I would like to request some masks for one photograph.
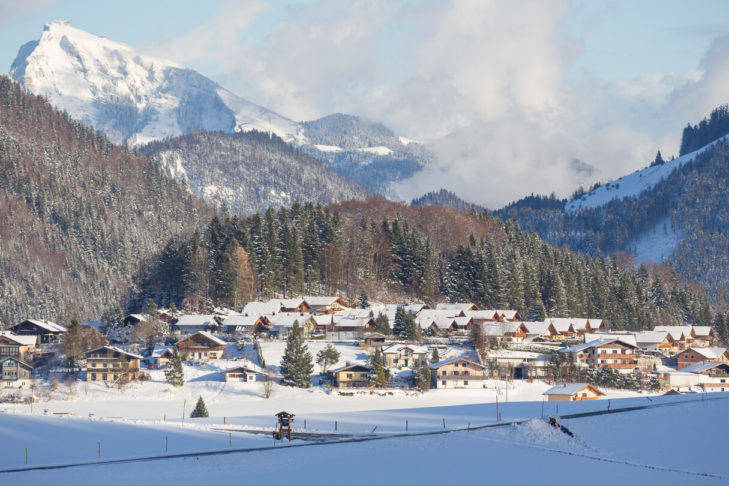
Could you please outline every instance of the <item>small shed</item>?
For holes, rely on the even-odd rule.
[[[272,378],[272,376],[269,372],[250,362],[240,366],[223,371],[226,382],[251,382],[262,381],[266,379],[266,377]]]
[[[596,387],[587,383],[559,383],[542,394],[547,396],[549,401],[571,401],[594,400],[606,394]]]
[[[372,332],[364,335],[362,339],[362,346],[370,347],[374,346],[376,347],[381,346],[384,344],[387,337],[383,334],[376,332]]]

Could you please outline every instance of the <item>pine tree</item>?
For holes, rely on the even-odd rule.
[[[440,361],[439,353],[437,348],[434,347],[432,353],[431,359],[431,363],[436,363]]]
[[[182,387],[184,384],[184,373],[182,365],[182,361],[176,346],[173,351],[173,354],[169,361],[168,367],[165,373],[165,377],[168,383],[176,387]]]
[[[379,348],[377,348],[372,356],[370,360],[370,366],[371,370],[369,374],[369,383],[374,386],[380,387],[386,385],[387,381],[387,373],[383,362],[382,355]]]
[[[313,372],[313,362],[311,353],[308,351],[308,347],[303,341],[303,332],[295,321],[294,325],[288,335],[285,352],[281,360],[280,369],[282,377],[282,384],[302,388],[308,388],[311,384],[311,376]]]
[[[423,391],[427,391],[430,390],[431,382],[431,371],[427,364],[419,364],[413,368],[413,380],[414,386]]]
[[[380,312],[375,320],[376,327],[376,331],[389,337],[391,330],[389,323],[388,316]]]
[[[364,289],[362,289],[360,293],[356,304],[358,308],[364,309],[369,308],[370,304],[369,303],[368,295]]]
[[[402,336],[406,339],[410,340],[414,340],[418,339],[418,329],[415,317],[412,313],[407,312],[404,313],[403,324],[404,330]]]
[[[400,336],[405,335],[405,316],[406,312],[403,306],[398,306],[396,310],[393,327],[392,326],[392,331],[393,335]]]
[[[208,417],[209,415],[208,411],[207,411],[205,403],[202,397],[203,396],[199,396],[196,406],[190,415],[191,418],[195,418]]]

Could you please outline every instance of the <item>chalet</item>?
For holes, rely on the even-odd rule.
[[[250,362],[248,362],[243,365],[223,371],[226,382],[252,382],[263,381],[267,378],[272,379],[273,375],[261,367]]]
[[[359,340],[364,334],[372,332],[376,329],[376,324],[372,318],[341,318],[336,314],[332,320],[332,324],[326,328],[326,338],[329,340]]]
[[[710,362],[729,362],[729,352],[726,348],[710,347],[691,347],[678,353],[675,357],[677,360],[677,369],[680,370],[695,363]]]
[[[499,341],[506,342],[514,342],[519,343],[524,341],[528,331],[524,323],[508,321],[502,322],[484,322],[481,326],[481,331],[484,337],[489,338],[493,338]]]
[[[708,362],[696,363],[686,367],[681,371],[686,374],[694,374],[696,377],[696,385],[701,386],[704,391],[712,392],[710,391],[720,392],[729,391],[729,363],[723,362],[716,361],[712,362]]]
[[[216,337],[205,331],[199,331],[182,339],[176,343],[181,357],[185,360],[194,359],[221,359],[226,342]]]
[[[551,367],[551,355],[547,354],[539,354],[535,359],[525,359],[522,363],[517,365],[514,369],[514,378],[519,379],[525,379],[529,380],[534,379],[543,379],[548,377],[552,374]]]
[[[656,326],[653,331],[663,331],[668,332],[678,348],[682,350],[693,345],[695,333],[693,330],[692,326]]]
[[[432,317],[424,317],[416,319],[417,324],[421,331],[428,331],[433,334],[454,334],[463,331],[470,330],[472,326],[472,318],[468,317],[445,317],[441,315],[436,315]]]
[[[637,346],[626,339],[619,337],[597,339],[583,344],[562,349],[558,352],[571,354],[576,364],[582,367],[593,366],[597,368],[610,367],[622,373],[631,373],[635,370],[637,363],[636,354]]]
[[[478,310],[476,311],[464,311],[464,315],[472,319],[473,324],[482,324],[488,322],[498,322],[500,319],[500,317],[497,310]]]
[[[241,311],[241,315],[253,317],[268,316],[281,312],[281,301],[271,300],[267,302],[260,302],[258,301],[248,302]]]
[[[270,321],[264,316],[235,314],[226,317],[222,323],[226,333],[239,335],[251,335],[272,328]]]
[[[496,310],[497,315],[499,321],[522,321],[522,318],[518,311],[514,310]]]
[[[369,376],[371,369],[369,366],[361,364],[352,364],[347,362],[345,366],[333,369],[330,372],[335,387],[340,388],[366,387],[369,383]]]
[[[306,300],[300,299],[284,299],[279,301],[280,307],[280,312],[291,313],[311,313],[311,307]]]
[[[0,358],[11,357],[23,360],[30,360],[35,352],[37,337],[32,335],[16,335],[8,331],[0,331]]]
[[[596,387],[586,383],[559,383],[542,394],[547,396],[549,401],[571,401],[594,400],[606,394]]]
[[[310,338],[316,326],[316,322],[310,314],[292,313],[279,313],[266,317],[266,319],[272,327],[270,333],[276,336],[280,339],[286,339],[295,323],[302,329],[304,338]]]
[[[317,314],[329,314],[345,310],[348,306],[347,302],[340,297],[334,296],[322,296],[324,297],[306,296],[305,300],[311,308],[310,312]]]
[[[167,366],[174,353],[174,346],[164,346],[158,345],[153,348],[153,351],[149,357],[149,361],[152,361],[156,368],[161,368]]]
[[[711,326],[692,326],[693,331],[694,335],[694,345],[701,347],[709,347],[714,339],[714,334],[713,330]]]
[[[200,331],[205,331],[213,327],[217,327],[217,322],[214,321],[214,315],[187,314],[180,317],[173,324],[174,328],[182,334],[188,335],[196,333]]]
[[[362,339],[361,346],[368,347],[381,347],[385,342],[387,336],[378,332],[371,332],[365,334]]]
[[[62,335],[67,332],[66,328],[50,321],[42,320],[27,319],[9,329],[16,335],[29,335],[36,336],[37,344],[41,344],[56,343],[60,341]]]
[[[554,318],[546,320],[553,326],[556,333],[550,338],[559,340],[564,339],[568,339],[573,337],[577,334],[572,324],[572,320],[568,318]]]
[[[434,388],[485,388],[485,382],[488,378],[487,367],[483,365],[462,357],[458,357],[431,364],[429,367],[431,371],[431,386]]]
[[[465,317],[466,315],[465,311],[458,309],[425,309],[420,312],[416,315],[416,320],[424,320],[431,319],[446,318]],[[393,320],[389,321],[392,323],[394,319],[393,315]]]
[[[125,316],[123,321],[125,326],[133,326],[141,322],[146,322],[150,320],[150,316],[146,314],[130,314]]]
[[[553,324],[549,322],[537,321],[526,321],[522,323],[526,331],[525,341],[532,341],[537,342],[550,341],[554,339],[557,339],[558,333]]]
[[[633,333],[638,347],[645,351],[653,351],[668,354],[678,350],[678,349],[670,333],[663,331],[642,331]]]
[[[137,354],[127,352],[121,349],[110,346],[103,346],[83,353],[86,360],[86,381],[130,381],[138,379],[140,375],[140,363],[143,357]]]
[[[436,310],[461,311],[478,311],[479,309],[477,305],[472,303],[441,303],[436,305]]]
[[[382,349],[383,362],[386,367],[411,367],[415,365],[423,365],[427,364],[428,354],[428,349],[424,346],[405,344],[396,344]]]
[[[31,377],[33,370],[32,366],[14,357],[6,357],[0,360],[0,373],[1,381],[0,386],[6,388],[22,388],[32,385]]]

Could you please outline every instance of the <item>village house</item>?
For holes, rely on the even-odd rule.
[[[670,333],[663,331],[642,331],[633,333],[637,346],[642,350],[662,353],[667,355],[678,350],[678,348]]]
[[[695,363],[710,362],[729,362],[729,352],[726,348],[712,347],[691,347],[678,353],[675,357],[677,360],[677,369],[680,370]]]
[[[549,401],[571,401],[594,400],[606,394],[596,387],[586,383],[559,383],[542,394],[547,396]]]
[[[0,360],[0,376],[2,380],[0,386],[7,388],[24,388],[30,386],[32,383],[31,377],[33,370],[32,366],[14,357],[6,357]]]
[[[711,326],[692,326],[694,337],[694,346],[703,347],[710,347],[714,339],[714,332]]]
[[[286,339],[294,324],[297,324],[302,331],[303,338],[310,338],[316,326],[316,322],[310,314],[292,313],[279,313],[265,318],[271,325],[270,334],[275,336],[279,339]]]
[[[486,338],[492,338],[498,341],[519,343],[523,342],[527,334],[527,327],[521,322],[504,321],[502,322],[484,322],[481,326],[482,335]]]
[[[205,331],[199,331],[178,341],[176,345],[183,360],[194,360],[221,359],[226,342],[216,337]]]
[[[331,314],[336,312],[340,312],[346,309],[348,305],[346,301],[340,297],[334,296],[325,296],[321,297],[311,296],[307,296],[303,299],[311,306],[311,312],[317,314]]]
[[[340,388],[366,387],[369,383],[369,376],[371,369],[369,366],[361,364],[354,364],[347,362],[345,366],[333,369],[330,372],[334,386]]]
[[[551,341],[558,338],[558,333],[554,326],[551,322],[537,321],[526,321],[522,323],[526,331],[525,341],[530,342],[544,342]]]
[[[254,363],[246,362],[245,364],[226,370],[223,372],[226,382],[246,382],[250,383],[274,378],[272,374]]]
[[[27,319],[9,329],[15,334],[23,336],[36,336],[36,345],[45,344],[59,343],[61,338],[68,330],[64,327],[46,320]]]
[[[659,331],[668,332],[679,350],[687,349],[689,347],[693,345],[695,333],[694,332],[692,326],[656,326],[653,331]]]
[[[515,367],[514,372],[514,378],[530,380],[535,379],[544,379],[551,376],[552,371],[551,366],[551,355],[547,354],[539,354],[535,359],[528,359]]]
[[[374,331],[376,328],[376,324],[372,318],[347,318],[334,315],[332,320],[332,324],[326,328],[326,339],[332,340],[348,341],[361,339],[364,334]]]
[[[146,314],[140,314],[129,314],[125,316],[123,322],[125,326],[133,326],[141,322],[149,322],[150,316]]]
[[[637,358],[636,354],[637,346],[626,339],[622,337],[613,337],[611,338],[601,338],[582,344],[562,349],[558,352],[563,353],[568,353],[572,356],[574,361],[578,366],[583,367],[593,366],[597,368],[609,367],[623,373],[630,373],[634,372],[637,364]]]
[[[427,332],[434,335],[451,335],[470,330],[472,326],[472,319],[469,317],[447,317],[437,314],[430,317],[418,317],[415,321],[422,332]]]
[[[571,319],[567,318],[553,318],[544,322],[549,322],[555,330],[555,334],[551,336],[550,335],[551,339],[560,340],[569,339],[573,338],[577,334],[572,324]]]
[[[459,311],[463,312],[468,311],[478,311],[479,309],[477,305],[472,303],[441,303],[436,305],[436,310]]]
[[[184,335],[190,335],[201,331],[205,331],[217,327],[217,323],[214,319],[214,315],[185,314],[181,316],[173,323],[172,327]]]
[[[431,371],[431,386],[434,388],[483,388],[488,378],[487,367],[463,357],[457,357],[431,364],[429,367]]]
[[[697,385],[707,392],[720,392],[729,391],[729,363],[721,361],[713,361],[711,362],[701,362],[690,365],[682,369],[681,372],[670,373],[676,377],[681,374],[686,375],[693,375],[694,378],[687,381],[692,385]]]
[[[162,368],[167,366],[174,353],[174,346],[166,346],[158,345],[153,348],[153,350],[148,359],[156,368]]]
[[[103,346],[86,352],[82,355],[86,358],[86,381],[110,381],[114,382],[119,381],[126,382],[138,379],[140,375],[140,363],[143,357],[137,354],[127,352],[121,349],[110,346]]]
[[[473,324],[482,324],[486,323],[497,322],[500,320],[500,316],[496,310],[477,310],[475,311],[464,311],[464,315],[472,319]]]
[[[9,331],[0,331],[0,358],[11,357],[22,360],[30,361],[35,352],[37,337],[32,335],[16,335]]]
[[[222,323],[226,333],[237,335],[252,335],[263,330],[273,328],[268,318],[262,315],[260,316],[251,315],[233,314],[225,318]]]
[[[382,349],[383,362],[386,367],[412,367],[418,365],[422,366],[427,364],[428,356],[428,352],[427,347],[418,345],[404,344],[396,344]]]
[[[280,300],[270,300],[267,302],[253,301],[246,304],[241,311],[241,315],[252,317],[269,316],[281,312],[281,304]]]

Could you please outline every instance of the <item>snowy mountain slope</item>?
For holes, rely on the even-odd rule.
[[[126,141],[135,144],[202,129],[214,131],[272,131],[288,142],[296,138],[298,127],[295,122],[237,96],[197,72],[169,61],[140,54],[129,46],[76,29],[65,22],[53,22],[45,25],[41,39],[23,45],[10,69],[10,76],[30,92],[46,96],[55,106],[66,111],[74,118],[101,131],[114,142]]]
[[[697,156],[713,146],[720,141],[728,139],[725,136],[695,151],[691,152],[664,164],[646,168],[620,178],[612,182],[605,184],[577,199],[568,202],[565,207],[566,212],[574,212],[583,209],[600,207],[615,199],[622,199],[637,195],[644,191],[654,187],[674,171],[685,164],[694,160]]]
[[[71,117],[100,131],[116,143],[126,142],[136,145],[202,130],[229,133],[255,131],[274,134],[296,146],[334,170],[369,188],[386,194],[393,183],[408,177],[420,170],[433,159],[422,143],[397,136],[383,124],[370,122],[348,115],[331,115],[314,121],[298,123],[238,96],[197,72],[170,61],[145,55],[126,45],[79,30],[64,22],[46,23],[40,41],[32,41],[22,46],[10,70],[10,76],[30,92],[45,96],[55,106],[68,112]]]

